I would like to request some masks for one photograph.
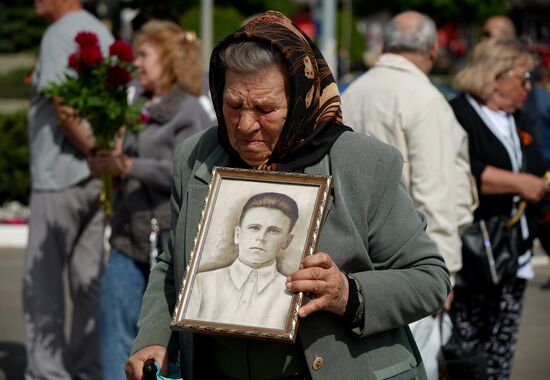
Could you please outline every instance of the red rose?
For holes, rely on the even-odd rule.
[[[126,69],[122,67],[118,66],[112,66],[107,70],[105,84],[106,88],[114,88],[122,86],[126,86],[131,80],[131,73]]]
[[[80,60],[82,64],[87,67],[94,67],[101,63],[103,59],[99,46],[90,46],[92,45],[83,47],[80,51]]]
[[[81,70],[80,59],[79,53],[78,51],[71,54],[68,59],[68,66],[78,72],[79,71]]]
[[[76,35],[75,40],[80,47],[83,48],[90,46],[99,46],[98,39],[95,33],[89,32],[80,32]]]
[[[134,58],[131,45],[121,40],[117,40],[110,46],[109,51],[109,56],[116,56],[122,61],[128,62],[132,62]]]

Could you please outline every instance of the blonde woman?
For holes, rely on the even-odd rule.
[[[530,261],[532,241],[536,235],[536,211],[539,201],[548,194],[549,187],[541,177],[544,172],[540,150],[531,125],[524,125],[519,118],[522,106],[531,88],[530,76],[531,60],[527,52],[517,39],[490,39],[482,42],[474,49],[469,64],[456,75],[455,86],[463,93],[450,102],[457,118],[469,136],[469,147],[472,172],[476,179],[481,204],[473,216],[475,221],[499,215],[510,217],[517,206],[517,199],[521,197],[529,203],[526,212],[516,227],[521,238],[519,246],[520,254],[517,273],[496,286],[472,289],[460,285],[458,279],[452,310],[459,332],[466,341],[478,341],[485,352],[488,376],[492,379],[507,379],[510,375],[511,368],[526,283],[533,275]],[[468,271],[466,264],[462,271]]]
[[[211,126],[211,122],[198,100],[201,90],[200,44],[194,33],[185,31],[174,23],[163,21],[150,21],[142,27],[135,40],[135,56],[134,64],[138,70],[138,79],[143,91],[137,98],[146,101],[143,111],[146,127],[138,133],[126,134],[120,150],[99,152],[89,163],[94,173],[109,172],[119,179],[120,187],[112,219],[111,253],[103,282],[100,320],[102,365],[105,379],[125,379],[123,366],[130,353],[131,343],[137,332],[136,326],[144,290],[148,279],[151,224],[152,217],[157,219],[161,232],[168,230],[170,219],[169,197],[175,148],[183,140],[197,132]]]

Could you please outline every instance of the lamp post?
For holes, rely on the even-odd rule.
[[[335,32],[336,16],[337,9],[336,8],[336,0],[321,0],[322,13],[321,30],[321,49],[328,65],[336,79],[338,74],[337,65],[338,65],[337,58],[337,48]]]
[[[203,70],[206,72],[209,68],[209,60],[212,48],[213,25],[212,21],[213,15],[213,0],[201,0],[201,30],[202,52],[202,56]]]

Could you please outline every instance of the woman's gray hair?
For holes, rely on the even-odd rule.
[[[226,71],[229,70],[237,73],[246,74],[255,73],[263,69],[273,66],[278,66],[284,74],[286,70],[285,60],[281,52],[276,48],[270,45],[260,43],[253,41],[239,41],[228,45],[221,49],[219,53],[219,57]]]
[[[455,76],[454,85],[457,89],[473,96],[485,103],[492,95],[495,82],[498,76],[513,68],[518,58],[523,57],[527,58],[531,66],[531,58],[525,46],[518,40],[514,38],[508,38],[506,39],[486,39],[479,43],[472,51],[468,64]]]
[[[383,34],[384,52],[393,52],[397,53],[404,52],[414,52],[426,54],[429,53],[437,38],[436,30],[436,26],[433,20],[425,15],[414,12],[418,16],[405,22],[404,18],[399,16],[395,17],[385,25]]]

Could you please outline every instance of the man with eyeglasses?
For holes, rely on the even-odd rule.
[[[495,15],[488,18],[484,24],[483,28],[482,37],[485,38],[511,38],[515,37],[516,33],[515,27],[511,19],[506,16],[502,15]]]

